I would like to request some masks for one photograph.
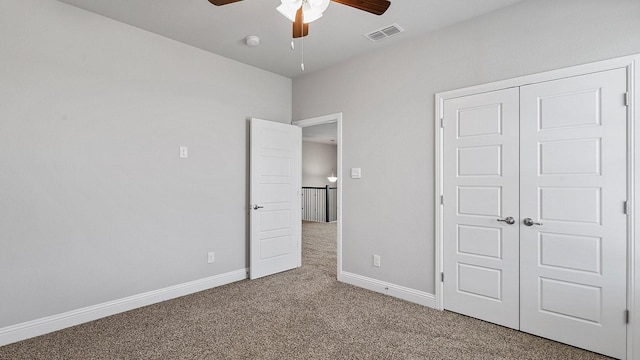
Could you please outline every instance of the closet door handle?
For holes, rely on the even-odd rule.
[[[540,225],[538,226],[543,225],[541,222],[535,222],[530,218],[525,218],[523,221],[525,226]]]
[[[498,222],[504,222],[510,225],[516,224],[515,223],[515,219],[512,217],[507,217],[504,219],[497,219]]]
[[[256,204],[254,206],[253,204],[253,209],[256,210],[263,208],[264,208],[264,206],[260,206]]]

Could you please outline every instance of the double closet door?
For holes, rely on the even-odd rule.
[[[627,88],[627,74],[624,68],[445,100],[443,115],[443,229],[444,309],[456,312],[614,357],[624,358],[626,353],[627,255],[627,217],[625,213],[627,196],[627,109],[623,98]]]

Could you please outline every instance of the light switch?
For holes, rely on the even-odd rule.
[[[351,178],[354,179],[360,179],[361,177],[361,168],[351,168]]]
[[[179,151],[180,149],[180,158],[188,158],[188,148],[185,146],[180,146]]]

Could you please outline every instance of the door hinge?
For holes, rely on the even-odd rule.
[[[625,201],[623,203],[623,208],[624,214],[628,215],[628,203],[629,202]]]
[[[444,272],[441,272],[441,282],[444,282]]]
[[[625,106],[629,106],[630,104],[630,99],[629,92],[627,92],[624,94],[624,98]]]
[[[628,324],[629,324],[630,320],[630,314],[629,310],[625,310],[625,323]]]
[[[444,120],[441,116],[440,121],[440,127],[443,128],[444,128]]]
[[[440,197],[440,204],[443,205],[444,205],[444,197],[442,194]]]

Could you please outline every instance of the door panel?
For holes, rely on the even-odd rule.
[[[591,139],[569,140],[549,141],[539,144],[539,149],[540,175],[574,175],[578,174],[585,175],[601,175],[601,143],[600,138],[589,138]],[[575,154],[581,154],[581,156],[575,156]]]
[[[626,199],[626,108],[622,97],[626,90],[626,70],[620,69],[521,87],[521,137],[520,216],[543,224],[530,226],[521,225],[520,248],[521,330],[607,355],[623,358],[626,352],[626,326],[623,319],[626,306],[626,216],[623,211],[623,204]]]
[[[502,297],[501,294],[502,270],[491,267],[492,268],[459,263],[458,266],[458,284],[457,291],[483,298],[501,301]]]
[[[458,202],[457,206],[459,215],[466,215],[480,217],[480,216],[491,217],[493,221],[500,216],[501,210],[502,187],[496,186],[488,187],[490,186],[460,186],[458,189]]]
[[[500,145],[494,145],[490,146],[483,146],[460,148],[458,150],[458,176],[473,176],[492,175],[497,176],[501,175],[501,157],[502,149]]]
[[[512,216],[518,220],[518,89],[509,89],[447,100],[444,107],[444,181],[446,185],[444,191],[445,211],[443,248],[445,259],[444,308],[450,310],[513,328],[518,328],[518,256],[518,224],[510,225],[496,220]]]
[[[599,237],[570,235],[564,234],[541,233],[539,240],[539,256],[540,266],[551,268],[558,268],[599,274],[601,271],[602,260],[601,255],[602,239]],[[566,254],[574,254],[574,256],[566,256]]]
[[[251,200],[250,219],[250,278],[254,279],[300,266],[301,252],[300,244],[301,238],[301,223],[299,207],[300,201],[301,174],[300,153],[301,129],[295,126],[257,119],[251,119],[251,159],[250,172],[251,176],[250,193]]]
[[[463,225],[458,225],[457,247],[459,252],[464,254],[489,257],[499,259],[502,257],[502,234],[501,229],[486,227]]]
[[[550,220],[560,222],[601,224],[601,187],[575,187],[559,186],[555,187],[547,186],[538,186],[538,209],[529,215],[537,215],[538,219]]]

